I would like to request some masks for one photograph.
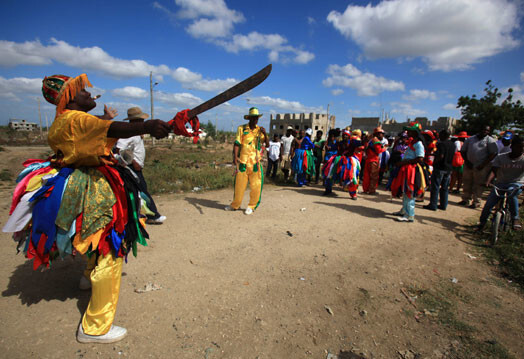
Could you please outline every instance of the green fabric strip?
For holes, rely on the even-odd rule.
[[[254,209],[256,210],[258,207],[261,201],[263,187],[264,179],[263,167],[261,166],[260,165],[261,182],[261,187],[259,197],[259,199]]]

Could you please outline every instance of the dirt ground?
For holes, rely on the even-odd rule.
[[[164,225],[147,226],[151,239],[148,246],[139,248],[138,258],[131,257],[125,266],[115,324],[128,328],[128,337],[119,343],[100,345],[77,343],[74,336],[91,293],[77,289],[83,266],[81,257],[55,262],[50,271],[34,272],[22,254],[17,255],[9,234],[2,233],[0,239],[0,358],[260,358],[446,358],[465,342],[457,340],[455,327],[438,319],[442,313],[430,311],[419,298],[423,290],[444,293],[452,305],[453,319],[475,328],[473,335],[479,342],[503,345],[515,358],[524,358],[524,301],[521,293],[497,275],[481,256],[464,227],[479,211],[455,206],[459,198],[451,194],[448,211],[430,212],[417,206],[415,223],[396,223],[391,213],[400,209],[400,200],[390,201],[389,193],[381,189],[377,196],[361,195],[357,201],[350,201],[347,194],[339,191],[336,197],[321,197],[322,187],[279,187],[265,184],[260,208],[251,216],[222,210],[232,198],[232,190],[155,197],[160,210],[168,219]],[[22,159],[40,156],[48,150],[41,148],[8,148],[0,154],[0,169],[7,168],[14,174],[20,170]],[[0,187],[1,209],[0,224],[7,220],[12,184],[4,182]],[[148,283],[160,286],[159,290],[139,293]],[[402,290],[414,297],[418,290],[419,296],[410,303]]]

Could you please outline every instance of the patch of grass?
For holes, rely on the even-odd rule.
[[[451,338],[459,341],[460,345],[452,348],[449,354],[449,358],[474,359],[509,359],[514,358],[506,349],[494,339],[484,340],[477,339],[476,336],[479,332],[475,327],[457,318],[456,314],[457,308],[457,302],[468,303],[472,301],[472,297],[462,291],[459,285],[443,282],[432,290],[422,289],[414,286],[409,287],[409,292],[417,296],[417,307],[428,310],[437,315],[430,317],[443,327]]]
[[[0,173],[0,181],[11,181],[13,179],[13,175],[11,173],[8,169],[3,169]]]
[[[524,291],[524,231],[516,231],[510,230],[502,235],[494,246],[486,246],[482,248],[484,255],[488,260],[488,262],[497,266],[500,273],[505,279],[510,280],[519,286],[520,289]],[[479,241],[488,241],[490,234],[489,228],[486,233],[478,235]],[[521,208],[520,214],[521,220],[524,220],[524,208]],[[492,224],[489,220],[487,224]]]
[[[191,145],[164,147],[157,147],[148,149],[147,159],[144,170],[144,175],[147,181],[151,193],[169,193],[182,191],[185,192],[192,191],[196,186],[201,190],[210,190],[224,188],[232,186],[233,182],[233,167],[227,165],[231,163],[232,157],[231,152],[233,147],[216,146],[205,149],[199,144],[195,145]]]

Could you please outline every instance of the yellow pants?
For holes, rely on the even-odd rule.
[[[241,204],[248,181],[251,189],[250,196],[250,200],[248,206],[249,208],[256,209],[260,202],[263,183],[263,173],[262,166],[256,164],[254,165],[244,165],[240,164],[239,169],[236,174],[235,179],[234,199],[230,206],[234,209],[238,209]]]
[[[91,280],[92,290],[91,298],[82,320],[82,325],[84,332],[89,335],[102,335],[107,333],[110,329],[114,319],[116,311],[119,295],[122,270],[123,258],[116,258],[110,253],[105,256],[99,256],[97,261],[95,254],[88,261],[84,275]]]

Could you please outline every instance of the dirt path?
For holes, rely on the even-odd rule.
[[[231,190],[156,198],[160,211],[169,218],[164,225],[147,227],[151,237],[149,246],[140,248],[138,258],[133,258],[125,265],[116,324],[128,328],[129,336],[122,342],[106,345],[80,345],[75,340],[76,329],[90,294],[78,290],[78,282],[83,266],[80,258],[57,262],[50,271],[34,272],[22,255],[15,256],[15,246],[8,234],[0,235],[0,292],[0,356],[7,358],[123,358],[325,358],[335,353],[340,358],[408,358],[420,354],[419,358],[442,358],[463,346],[454,335],[464,329],[481,343],[505,348],[517,358],[524,358],[524,305],[522,296],[492,272],[479,256],[461,225],[480,212],[451,205],[446,212],[432,212],[417,208],[415,224],[398,223],[388,214],[400,209],[400,200],[390,202],[388,193],[382,190],[378,196],[363,196],[352,202],[340,191],[338,197],[321,197],[321,187],[294,188],[265,185],[261,207],[252,216],[222,211],[233,195]],[[6,223],[11,185],[0,188],[0,197],[4,203],[0,223]],[[160,286],[160,290],[137,294],[149,281]],[[418,296],[411,305],[401,291],[404,287],[409,296]],[[430,299],[439,300],[432,309]],[[457,202],[458,198],[451,195],[450,202]]]

